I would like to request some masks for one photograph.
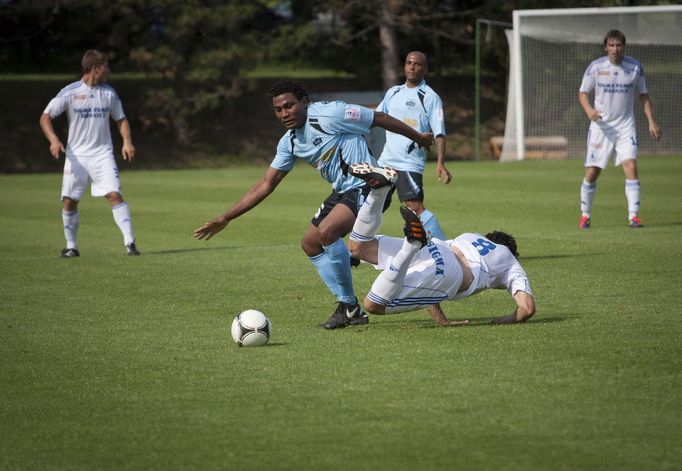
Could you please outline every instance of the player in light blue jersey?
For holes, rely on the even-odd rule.
[[[354,256],[373,265],[382,271],[373,284],[364,301],[365,310],[375,314],[388,314],[427,309],[434,321],[443,326],[462,325],[467,321],[448,321],[439,303],[449,300],[460,300],[488,289],[505,289],[517,305],[511,314],[492,320],[497,324],[524,322],[535,314],[535,303],[527,275],[517,259],[518,255],[516,242],[511,235],[497,231],[484,235],[473,233],[465,233],[451,240],[431,239],[418,216],[404,205],[399,209],[405,222],[404,230],[405,239],[376,235],[382,223],[382,209],[390,189],[390,183],[382,184],[372,180],[379,170],[372,167],[369,172],[364,165],[350,167],[352,173],[366,175],[367,182],[373,186],[357,216],[350,238],[349,246]]]
[[[414,51],[407,54],[404,65],[405,83],[390,88],[376,109],[395,117],[420,132],[431,131],[435,137],[437,160],[436,168],[438,179],[446,184],[450,183],[452,177],[445,165],[445,131],[442,101],[438,95],[426,82],[424,78],[428,70],[427,58],[422,52]],[[399,200],[419,216],[427,229],[437,238],[446,239],[435,215],[425,208],[424,203],[423,174],[426,160],[428,156],[428,149],[418,146],[414,141],[399,134],[387,132],[385,145],[379,160],[379,165],[396,169],[398,173],[398,181],[396,185]]]
[[[80,222],[78,204],[90,181],[92,197],[106,197],[111,205],[114,219],[122,234],[127,254],[134,256],[140,255],[134,236],[129,207],[122,197],[119,172],[114,158],[109,119],[114,119],[123,140],[122,158],[132,163],[135,156],[135,148],[132,142],[131,131],[120,100],[114,89],[105,83],[109,72],[107,55],[99,51],[89,50],[84,55],[82,62],[83,75],[81,79],[65,87],[49,103],[40,118],[41,129],[50,143],[50,152],[56,160],[64,151],[65,159],[61,196],[63,203],[62,218],[66,244],[60,255],[65,258],[79,257],[77,237]],[[65,148],[55,131],[51,120],[66,111],[69,124],[67,144]]]
[[[635,97],[639,96],[645,114],[648,120],[649,135],[656,140],[660,139],[661,131],[653,116],[652,107],[645,80],[644,69],[638,61],[624,54],[625,36],[620,30],[610,30],[604,37],[604,48],[607,55],[592,62],[583,76],[579,91],[579,101],[590,122],[587,143],[587,150],[584,164],[585,172],[580,191],[580,202],[581,216],[578,227],[587,230],[591,224],[591,210],[596,191],[597,180],[602,170],[607,167],[611,154],[616,151],[615,165],[622,165],[625,178],[625,191],[628,207],[628,225],[632,228],[644,227],[638,214],[640,209],[640,185],[637,166],[638,138],[635,125],[634,110]],[[594,91],[594,107],[590,102],[589,95]]]
[[[322,326],[327,329],[366,324],[368,320],[354,293],[349,252],[342,238],[351,230],[358,211],[369,189],[363,180],[348,173],[349,165],[359,163],[375,163],[363,135],[368,134],[371,127],[379,126],[389,131],[403,134],[425,148],[433,142],[433,133],[419,132],[386,114],[356,105],[339,102],[310,102],[306,90],[298,81],[283,80],[274,84],[270,91],[275,116],[287,130],[278,143],[275,157],[265,174],[241,199],[223,214],[206,223],[194,231],[195,238],[208,240],[227,226],[229,222],[255,207],[273,192],[297,161],[302,160],[313,166],[332,187],[332,193],[320,206],[300,244],[326,285],[338,301],[337,309]]]

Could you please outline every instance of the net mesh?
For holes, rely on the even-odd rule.
[[[604,56],[603,37],[608,30],[619,29],[626,35],[625,54],[642,62],[656,122],[663,130],[659,143],[649,137],[648,123],[638,99],[635,105],[635,114],[641,154],[682,154],[682,114],[680,108],[682,99],[682,6],[679,11],[587,14],[521,17],[519,28],[521,38],[523,111],[526,158],[564,158],[583,158],[589,121],[578,101],[578,90],[585,70],[592,60]],[[505,160],[516,159],[515,126],[513,113],[515,101],[514,88],[510,86],[504,145],[501,158]],[[517,62],[513,56],[511,62]]]

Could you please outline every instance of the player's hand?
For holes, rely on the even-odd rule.
[[[655,121],[652,120],[649,124],[649,132],[651,137],[657,141],[659,141],[661,136],[661,130],[660,128]]]
[[[132,164],[134,160],[135,156],[135,152],[136,150],[133,144],[129,142],[124,142],[122,150],[122,155],[124,160],[126,160],[130,163]]]
[[[434,137],[432,132],[422,132],[421,131],[419,140],[417,142],[418,145],[426,149],[429,149],[430,147],[434,142]]]
[[[59,159],[60,153],[65,153],[65,149],[61,141],[58,140],[54,142],[51,142],[50,147],[50,152],[54,159]]]
[[[452,179],[452,176],[448,169],[443,165],[438,164],[436,171],[437,169],[438,180],[446,184],[450,183]]]
[[[587,114],[588,116],[591,121],[597,121],[603,118],[602,117],[600,113],[600,112],[594,109],[593,109],[588,113]]]
[[[215,235],[222,230],[227,226],[228,222],[223,216],[219,216],[201,226],[194,231],[194,237],[200,240],[209,240]]]

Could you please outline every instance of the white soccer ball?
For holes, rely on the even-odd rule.
[[[261,346],[268,343],[271,333],[271,322],[263,313],[257,310],[250,309],[242,312],[234,318],[231,327],[231,334],[234,341],[240,346]]]

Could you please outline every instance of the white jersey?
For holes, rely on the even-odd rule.
[[[643,67],[638,61],[626,55],[620,64],[612,64],[606,56],[592,62],[586,70],[579,91],[586,93],[594,92],[594,107],[600,114],[602,118],[599,122],[592,122],[621,132],[635,129],[634,106],[636,94],[648,94],[645,80]]]
[[[418,86],[411,88],[404,84],[392,87],[386,93],[381,103],[377,106],[376,110],[388,114],[397,119],[402,121],[419,132],[432,132],[434,137],[445,136],[444,118],[442,101],[438,94],[423,80]],[[403,171],[423,173],[426,159],[428,155],[427,150],[421,147],[410,139],[400,134],[387,131],[385,146],[378,161],[380,166],[387,166]]]
[[[487,289],[506,289],[512,296],[518,291],[523,291],[532,295],[530,283],[524,270],[518,261],[506,246],[494,243],[479,233],[465,233],[452,240],[445,241],[450,246],[457,247],[464,255],[471,269],[473,276],[472,283],[466,291],[457,293],[451,298],[456,300],[465,298]]]
[[[67,156],[76,157],[94,157],[109,154],[113,155],[113,148],[111,136],[109,119],[110,117],[117,121],[125,118],[121,102],[113,88],[105,84],[99,84],[91,87],[81,80],[65,87],[50,102],[43,113],[55,118],[66,111],[69,124],[68,139],[66,149]]]

